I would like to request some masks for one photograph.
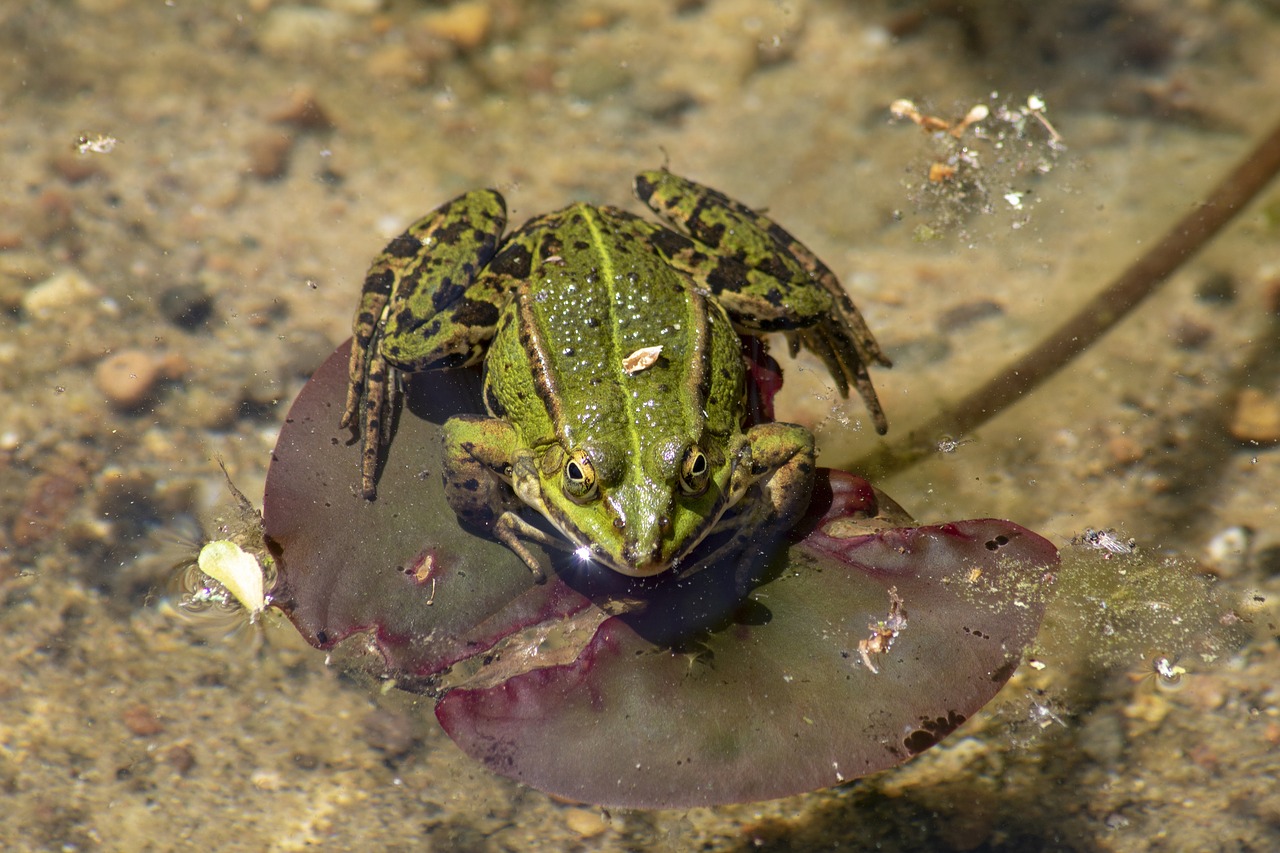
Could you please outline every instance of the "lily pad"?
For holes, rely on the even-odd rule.
[[[506,547],[462,529],[444,499],[439,476],[439,424],[454,412],[479,412],[478,375],[464,370],[415,376],[372,503],[356,494],[360,451],[337,426],[345,388],[346,345],[323,365],[296,400],[280,436],[268,476],[264,510],[266,534],[280,565],[272,597],[310,643],[326,650],[347,639],[377,652],[380,671],[400,686],[435,697],[438,721],[462,749],[494,770],[564,798],[616,806],[679,807],[768,799],[829,786],[898,764],[932,745],[975,713],[1008,679],[1037,630],[1057,554],[1050,542],[1010,522],[987,519],[918,528],[889,500],[854,475],[822,469],[807,518],[783,540],[754,542],[744,554],[683,578],[628,579],[568,556],[553,555],[554,574],[542,585]]]

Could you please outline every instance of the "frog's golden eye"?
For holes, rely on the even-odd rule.
[[[596,497],[598,489],[596,471],[585,451],[579,449],[570,453],[563,467],[563,490],[570,499],[578,503],[584,503]]]
[[[710,466],[706,455],[698,446],[691,446],[686,452],[682,462],[679,477],[679,481],[682,492],[688,496],[696,496],[702,494],[706,489],[709,483],[710,473]]]

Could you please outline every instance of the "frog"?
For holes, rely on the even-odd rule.
[[[691,572],[738,550],[763,530],[789,530],[811,501],[816,468],[814,434],[801,425],[749,417],[743,339],[782,332],[793,355],[808,349],[826,366],[842,396],[856,388],[879,434],[888,427],[868,367],[892,365],[837,277],[813,252],[769,218],[709,187],[661,168],[636,175],[633,194],[659,217],[658,223],[616,207],[581,202],[535,217],[508,235],[505,199],[496,189],[473,189],[440,206],[391,240],[370,266],[353,320],[347,397],[340,424],[360,446],[360,496],[376,500],[376,483],[406,384],[416,372],[482,365],[483,413],[455,415],[443,423],[441,468],[447,503],[466,528],[497,539],[521,558],[540,582],[551,566],[528,546],[534,542],[634,579]]]

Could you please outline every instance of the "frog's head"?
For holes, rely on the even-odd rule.
[[[728,442],[705,436],[697,442],[675,438],[634,449],[599,445],[551,455],[560,464],[550,465],[546,457],[540,473],[544,514],[568,538],[578,546],[580,554],[627,576],[646,577],[660,574],[675,565],[699,544],[731,504],[730,485],[737,454],[730,452]]]

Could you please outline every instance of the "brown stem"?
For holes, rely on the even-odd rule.
[[[882,446],[854,463],[852,469],[881,477],[903,470],[936,450],[936,441],[943,435],[960,436],[985,423],[1079,355],[1150,295],[1252,200],[1280,170],[1280,124],[1276,125],[1202,203],[1176,223],[1159,241],[1082,308],[1010,367],[907,435],[902,441]]]

